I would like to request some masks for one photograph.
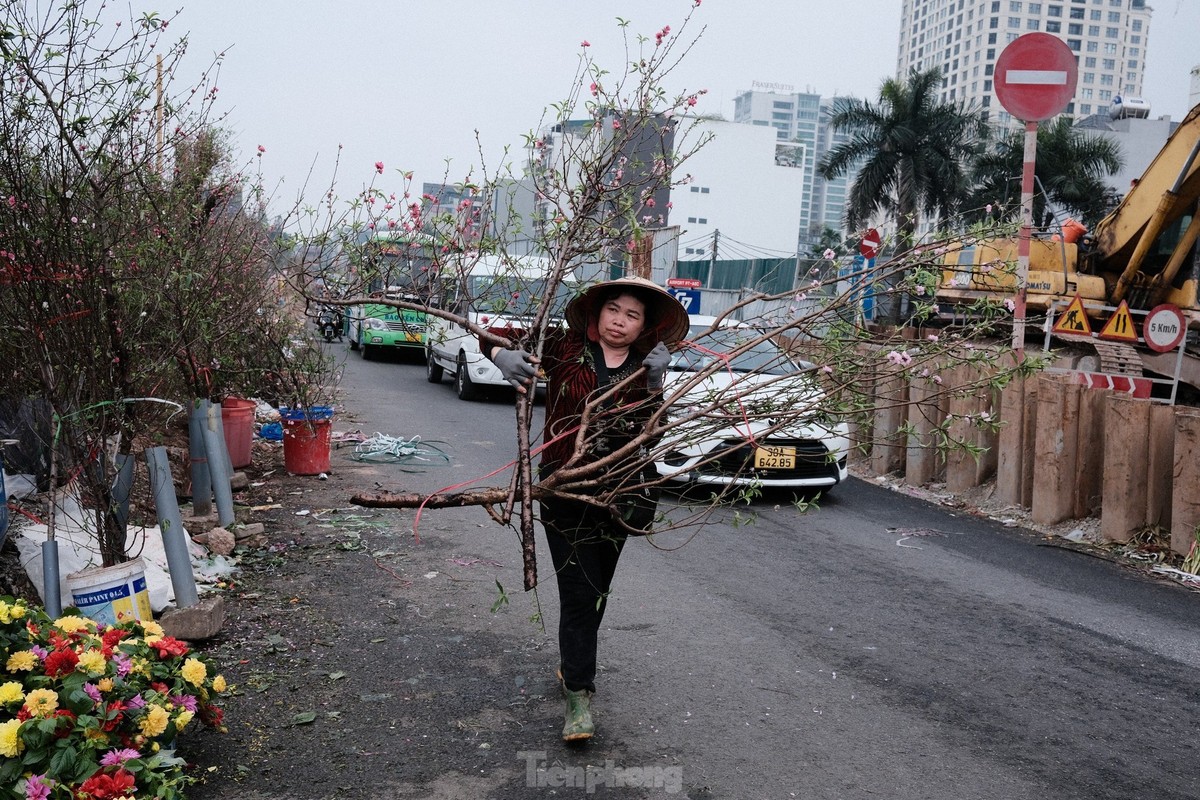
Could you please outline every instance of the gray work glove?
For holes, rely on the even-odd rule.
[[[501,372],[503,378],[512,385],[518,392],[522,393],[526,391],[525,387],[532,385],[537,373],[537,368],[533,358],[530,354],[522,350],[515,350],[498,348],[493,353],[492,360]]]
[[[642,363],[646,368],[647,387],[652,390],[659,390],[663,388],[664,376],[670,361],[670,353],[665,343],[660,341],[647,355]]]

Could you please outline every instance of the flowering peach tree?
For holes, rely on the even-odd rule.
[[[52,486],[75,481],[99,531],[101,561],[107,566],[125,560],[125,532],[113,512],[114,454],[131,455],[136,438],[162,430],[174,406],[183,409],[195,397],[220,397],[286,371],[285,354],[255,345],[264,340],[287,340],[298,324],[276,314],[276,236],[265,223],[255,175],[234,169],[211,107],[218,89],[207,72],[198,85],[177,90],[170,79],[183,56],[185,43],[166,38],[170,20],[152,13],[122,18],[102,2],[12,3],[0,5],[0,330],[0,380],[9,399],[31,398],[50,407],[55,422],[45,448],[51,455]]]

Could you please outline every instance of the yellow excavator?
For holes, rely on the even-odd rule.
[[[1185,117],[1139,180],[1135,182],[1116,209],[1075,242],[1072,235],[1032,239],[1027,287],[1027,308],[1045,312],[1054,301],[1068,302],[1077,294],[1091,306],[1116,306],[1124,299],[1131,309],[1148,310],[1161,303],[1172,303],[1182,310],[1191,328],[1200,328],[1195,245],[1200,229],[1197,203],[1200,198],[1200,104]],[[938,294],[938,303],[962,306],[984,297],[999,299],[1012,296],[1016,285],[1013,271],[996,266],[1017,261],[1017,238],[980,241],[947,253]]]
[[[1196,245],[1200,227],[1200,104],[1185,116],[1140,179],[1136,180],[1116,209],[1098,223],[1090,233],[1067,229],[1063,234],[1031,240],[1026,304],[1031,314],[1046,313],[1053,304],[1059,313],[1078,295],[1097,331],[1124,300],[1131,311],[1148,311],[1165,302],[1181,309],[1190,329],[1200,329],[1200,303],[1198,297],[1200,258]],[[1017,261],[1018,239],[1009,238],[968,242],[945,253],[937,296],[939,307],[948,315],[984,297],[1002,301],[1013,296],[1016,285],[1015,271],[1000,267]],[[1146,367],[1157,372],[1154,356],[1142,354]],[[1194,377],[1183,376],[1188,383],[1200,384],[1200,369]]]

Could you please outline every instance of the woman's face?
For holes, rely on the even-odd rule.
[[[604,303],[600,309],[598,325],[598,334],[602,344],[619,349],[629,348],[641,335],[645,325],[645,307],[641,300],[629,294],[620,294]]]

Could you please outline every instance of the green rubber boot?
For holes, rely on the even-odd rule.
[[[590,710],[590,701],[593,694],[586,690],[572,691],[564,689],[566,700],[565,722],[562,734],[563,740],[569,742],[586,740],[592,738],[595,729]]]

